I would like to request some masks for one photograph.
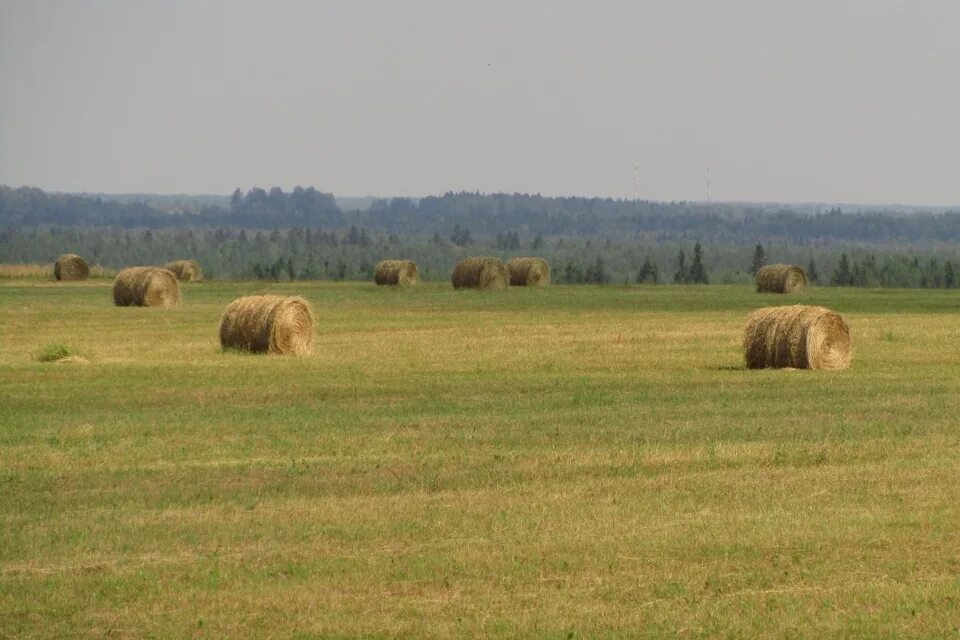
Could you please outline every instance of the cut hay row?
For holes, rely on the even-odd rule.
[[[544,286],[550,284],[550,268],[548,263],[542,258],[530,257],[519,257],[510,259],[505,265],[509,273],[510,286]]]
[[[751,369],[767,368],[844,369],[848,367],[852,358],[849,328],[840,315],[826,308],[817,306],[794,305],[759,309],[748,316],[743,338],[746,366]]]
[[[130,267],[120,271],[115,280],[113,290],[114,303],[118,306],[140,306],[163,307],[176,305],[179,301],[179,287],[177,277],[168,270],[156,267]]]
[[[188,282],[197,282],[202,280],[202,271],[199,263],[195,260],[178,260],[166,263],[163,268],[169,270],[176,276],[179,281]]]
[[[505,266],[499,259],[492,257],[470,257],[461,261],[456,265],[451,278],[454,288],[472,288],[484,290],[498,290],[507,288],[509,284],[509,275]]]
[[[88,263],[78,255],[70,253],[59,256],[54,265],[54,276],[57,281],[70,281],[87,280],[90,271]]]
[[[382,260],[376,265],[375,272],[375,281],[377,285],[397,285],[401,286],[417,284],[419,281],[419,274],[417,266],[413,261],[407,260]]]
[[[225,349],[236,349],[258,353],[286,355],[306,355],[312,351],[314,337],[312,309],[303,297],[287,297],[272,295],[256,295],[238,298],[228,305],[221,319],[219,330],[221,346]]]
[[[756,290],[760,293],[776,293],[780,294],[801,291],[806,287],[808,282],[806,272],[802,267],[783,264],[774,264],[761,267],[756,273]]]

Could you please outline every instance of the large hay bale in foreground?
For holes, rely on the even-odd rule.
[[[491,289],[506,289],[509,285],[509,275],[505,266],[500,260],[494,257],[470,257],[461,261],[456,265],[452,275],[452,283],[455,288],[474,288],[486,290]]]
[[[535,257],[519,257],[510,259],[505,265],[509,273],[509,281],[511,286],[544,286],[550,284],[550,268],[548,263],[544,259]]]
[[[849,366],[852,356],[849,328],[840,315],[826,308],[818,306],[794,305],[759,309],[748,316],[743,341],[746,364],[749,369],[768,368],[844,369]]]
[[[113,292],[114,301],[117,306],[175,306],[179,301],[179,287],[177,278],[171,271],[157,267],[131,267],[121,270],[117,275],[114,283]]]
[[[221,319],[219,330],[221,346],[225,349],[239,349],[253,352],[286,355],[305,355],[312,351],[314,336],[312,311],[308,302],[300,297],[286,297],[274,295],[255,295],[238,298],[228,305]]]
[[[806,272],[802,267],[783,264],[774,264],[761,267],[756,273],[756,291],[760,293],[787,293],[804,290],[808,282]]]
[[[419,282],[419,274],[417,266],[413,261],[407,260],[382,260],[376,265],[375,274],[375,281],[377,285],[412,285]]]
[[[60,256],[56,261],[54,265],[54,275],[56,280],[61,281],[67,281],[84,280],[88,278],[89,274],[89,265],[83,258],[76,254],[68,253]]]
[[[178,260],[166,263],[163,268],[169,270],[176,276],[178,280],[186,282],[197,282],[203,279],[201,267],[196,260]]]

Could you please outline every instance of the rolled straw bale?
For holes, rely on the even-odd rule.
[[[766,368],[844,369],[849,366],[852,356],[849,328],[841,316],[826,308],[818,306],[793,305],[758,309],[748,316],[743,341],[746,364],[749,369]]]
[[[419,275],[417,266],[413,261],[407,260],[382,260],[376,265],[375,274],[375,281],[377,285],[411,285],[416,284],[419,280]]]
[[[503,289],[509,287],[509,275],[505,266],[500,260],[494,257],[469,257],[461,261],[456,265],[452,275],[452,283],[454,288]]]
[[[177,260],[166,263],[163,268],[169,270],[176,276],[178,280],[186,282],[196,282],[201,281],[203,277],[201,268],[199,264],[196,260]]]
[[[59,256],[54,265],[54,275],[56,280],[67,281],[88,279],[89,273],[89,265],[83,258],[76,254],[69,253]]]
[[[225,349],[231,348],[260,353],[287,355],[305,355],[312,351],[314,336],[312,311],[308,302],[301,297],[286,297],[274,295],[255,295],[238,298],[228,305],[221,319],[219,330],[221,346]]]
[[[807,276],[805,271],[802,267],[783,264],[774,264],[761,267],[756,273],[756,290],[760,293],[787,293],[803,290],[807,284]]]
[[[509,274],[511,286],[544,286],[550,284],[550,268],[548,263],[542,258],[530,257],[517,257],[509,260],[506,264]]]
[[[113,290],[114,303],[118,306],[172,306],[179,303],[179,285],[176,277],[171,271],[156,267],[141,267],[127,267],[118,273],[115,280]]]

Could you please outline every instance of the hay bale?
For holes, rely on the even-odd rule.
[[[239,349],[253,352],[286,355],[303,355],[311,353],[314,339],[312,310],[308,302],[300,297],[286,297],[274,295],[256,295],[238,298],[228,305],[221,319],[219,330],[221,346],[225,349]]]
[[[413,261],[407,260],[382,260],[376,265],[375,274],[375,281],[377,285],[412,285],[419,282],[419,274],[417,266]]]
[[[113,291],[114,302],[118,306],[172,306],[179,303],[179,287],[177,278],[171,271],[156,267],[130,267],[122,270],[117,274],[114,284]]]
[[[756,292],[761,293],[777,293],[781,294],[804,290],[808,282],[806,272],[802,267],[783,264],[774,264],[761,267],[756,273]]]
[[[84,280],[88,278],[90,269],[88,264],[83,258],[76,254],[68,253],[60,256],[56,261],[54,265],[54,275],[56,280],[61,281],[67,281]]]
[[[470,257],[461,261],[456,265],[452,275],[452,283],[455,288],[474,288],[486,290],[491,289],[495,290],[504,289],[509,286],[509,275],[505,266],[499,259],[492,257]]]
[[[544,286],[550,284],[550,268],[548,263],[542,258],[530,257],[517,257],[509,260],[506,265],[509,275],[509,282],[511,286]]]
[[[766,368],[843,369],[848,367],[852,357],[849,328],[840,315],[826,308],[818,306],[793,305],[760,309],[748,315],[743,341],[746,364],[749,369]]]
[[[163,268],[170,271],[176,276],[179,281],[190,282],[198,282],[203,279],[201,267],[196,260],[178,260],[166,263]]]

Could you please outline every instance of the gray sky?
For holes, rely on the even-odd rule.
[[[657,199],[704,199],[706,167],[712,167],[713,199],[960,204],[960,1],[951,0],[679,0],[606,2],[440,1],[320,2],[0,0],[0,183],[72,191],[187,193],[229,193],[234,187],[311,185],[341,195],[422,195],[460,189],[633,197],[635,163],[639,163],[641,197]]]

